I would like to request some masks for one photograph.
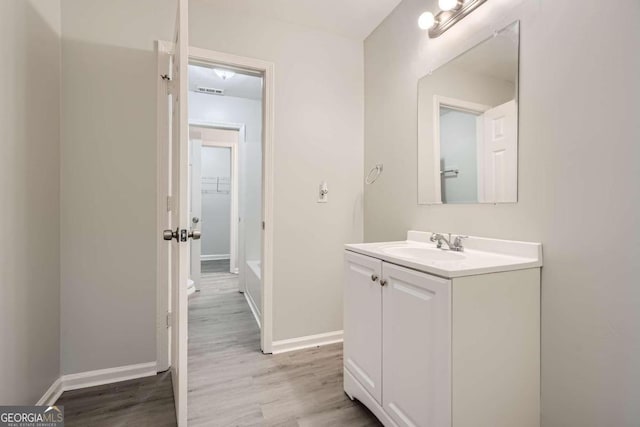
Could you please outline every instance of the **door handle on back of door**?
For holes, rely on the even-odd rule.
[[[163,239],[166,241],[170,241],[175,238],[178,241],[179,229],[178,227],[175,231],[173,230],[168,229],[163,231]]]
[[[201,230],[190,230],[187,235],[187,230],[180,230],[178,227],[175,231],[168,229],[163,231],[163,240],[170,241],[175,238],[177,240],[186,241],[186,237],[192,238],[193,240],[197,240],[201,239]]]

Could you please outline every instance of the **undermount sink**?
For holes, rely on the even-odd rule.
[[[393,246],[381,248],[382,252],[386,253],[389,255],[404,258],[409,258],[417,260],[432,261],[456,261],[464,259],[465,257],[462,253],[447,251],[435,248],[414,246],[399,245],[397,246]]]

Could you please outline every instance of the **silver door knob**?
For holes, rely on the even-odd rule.
[[[386,286],[388,282],[386,281],[388,280],[383,279],[381,280],[380,281],[380,286],[382,286],[382,287]]]
[[[176,229],[175,231],[173,230],[168,229],[163,231],[163,239],[166,241],[170,241],[175,238],[177,241],[178,239],[178,230]]]
[[[192,230],[190,231],[189,232],[188,237],[192,238],[193,240],[197,240],[201,239],[201,231],[199,230]]]
[[[195,224],[196,224],[200,222],[200,218],[195,216],[192,218],[192,222]]]
[[[377,281],[379,277],[375,274],[372,274],[371,276],[371,280],[375,282],[376,281]]]

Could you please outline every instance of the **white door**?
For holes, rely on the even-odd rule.
[[[484,187],[479,201],[494,203],[517,201],[517,106],[516,101],[513,100],[499,106],[486,111],[483,115],[483,150],[481,162],[482,179]]]
[[[383,343],[382,359],[383,363],[383,407],[392,419],[400,426],[438,427],[451,425],[451,388],[450,383],[451,361],[451,320],[450,281],[383,262],[383,289],[382,293]]]
[[[190,219],[192,229],[202,231],[201,225],[202,217],[202,186],[201,182],[202,178],[201,167],[202,161],[201,157],[202,153],[202,141],[198,138],[190,137],[190,170],[189,174],[190,184]],[[190,259],[191,261],[190,276],[194,283],[196,289],[200,289],[202,244],[200,239],[195,239],[190,242],[191,248]]]
[[[370,394],[380,403],[382,402],[382,361],[381,356],[382,342],[382,290],[380,284],[382,261],[346,251],[345,258],[344,317],[344,364],[349,371]]]
[[[189,243],[188,232],[190,224],[188,208],[188,160],[189,155],[188,138],[188,114],[187,110],[188,82],[188,0],[178,0],[175,45],[172,60],[171,92],[172,100],[171,172],[171,191],[172,223],[176,236],[172,239],[171,264],[171,341],[172,379],[177,421],[180,427],[187,425],[187,305],[187,283],[189,275]]]

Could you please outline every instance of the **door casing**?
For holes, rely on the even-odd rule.
[[[266,354],[272,353],[273,337],[273,262],[274,206],[274,79],[275,66],[271,62],[193,47],[189,47],[189,63],[208,66],[217,65],[263,76],[262,114],[263,118],[262,139],[262,216],[263,221],[261,270],[262,292],[261,351]],[[157,174],[157,208],[156,227],[158,234],[157,246],[156,297],[157,372],[168,370],[172,365],[170,352],[171,344],[167,318],[171,301],[170,266],[170,256],[166,244],[161,237],[162,231],[171,220],[167,197],[170,193],[170,175],[171,155],[168,149],[169,129],[166,125],[170,119],[166,99],[166,83],[159,77],[167,73],[170,56],[174,49],[174,43],[165,41],[156,41],[157,63]]]

